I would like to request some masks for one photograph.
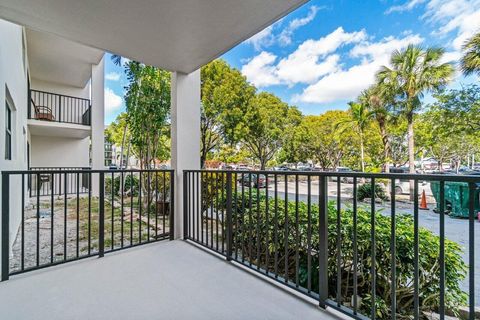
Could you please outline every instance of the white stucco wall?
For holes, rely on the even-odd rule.
[[[65,95],[82,98],[89,99],[90,97],[90,87],[89,83],[83,88],[76,87],[64,85],[62,84],[44,81],[32,77],[31,82],[31,88],[37,90]]]
[[[89,167],[89,138],[80,139],[45,136],[38,136],[32,135],[31,140],[31,167]]]
[[[23,28],[19,26],[0,19],[0,138],[0,170],[21,170],[27,168],[26,144],[27,144],[27,75],[26,68],[28,64],[26,60],[24,65],[22,50]],[[10,244],[12,244],[21,219],[20,211],[21,203],[21,199],[18,195],[21,190],[21,177],[11,178],[10,187],[10,232]],[[7,86],[13,103],[12,122],[12,160],[5,160],[5,108],[6,90]]]

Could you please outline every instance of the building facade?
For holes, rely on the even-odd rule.
[[[32,30],[4,20],[0,20],[0,100],[3,109],[0,113],[0,129],[4,138],[0,140],[0,171],[36,169],[42,170],[55,169],[67,170],[81,168],[104,169],[104,51],[84,46],[57,36]],[[29,202],[29,196],[42,189],[49,189],[49,176],[28,175],[24,177],[25,195],[25,203]],[[11,214],[10,218],[11,242],[20,222],[20,209],[20,197],[12,196],[10,200]],[[10,180],[11,187],[21,189],[22,180],[20,176]],[[79,182],[82,187],[86,184],[83,180]],[[77,183],[72,183],[74,189]]]

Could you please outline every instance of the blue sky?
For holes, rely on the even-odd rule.
[[[445,61],[457,62],[460,55],[461,46],[467,38],[480,29],[480,0],[370,0],[366,1],[350,0],[312,0],[279,21],[229,51],[222,56],[229,64],[238,69],[260,90],[272,92],[290,104],[298,106],[304,114],[319,114],[332,109],[345,109],[347,102],[352,100],[373,82],[374,75],[380,66],[388,64],[389,57],[392,51],[406,47],[410,43],[426,46],[442,46],[446,49]],[[124,87],[127,83],[122,68],[114,65],[107,56],[105,88],[106,112],[105,123],[109,123],[115,119],[116,115],[125,109],[123,98]],[[477,82],[478,78],[471,77],[465,80],[458,72],[450,87],[458,87],[466,83]],[[428,102],[431,98],[427,96],[424,101]]]

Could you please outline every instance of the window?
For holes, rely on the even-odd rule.
[[[11,160],[12,158],[12,111],[9,105],[8,101],[6,101],[5,108],[5,127],[6,131],[5,138],[5,159],[7,160]]]

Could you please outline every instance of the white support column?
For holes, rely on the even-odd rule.
[[[174,219],[175,229],[175,238],[183,238],[183,170],[190,169],[200,169],[200,69],[189,74],[184,74],[176,72],[172,73],[171,86],[171,160],[172,167],[175,171],[175,215]]]
[[[96,65],[92,65],[91,92],[91,127],[92,131],[91,134],[91,147],[92,169],[96,170],[105,169],[104,154],[104,56],[101,61]],[[98,174],[94,174],[92,180],[92,191],[93,195],[98,196],[99,186]]]

